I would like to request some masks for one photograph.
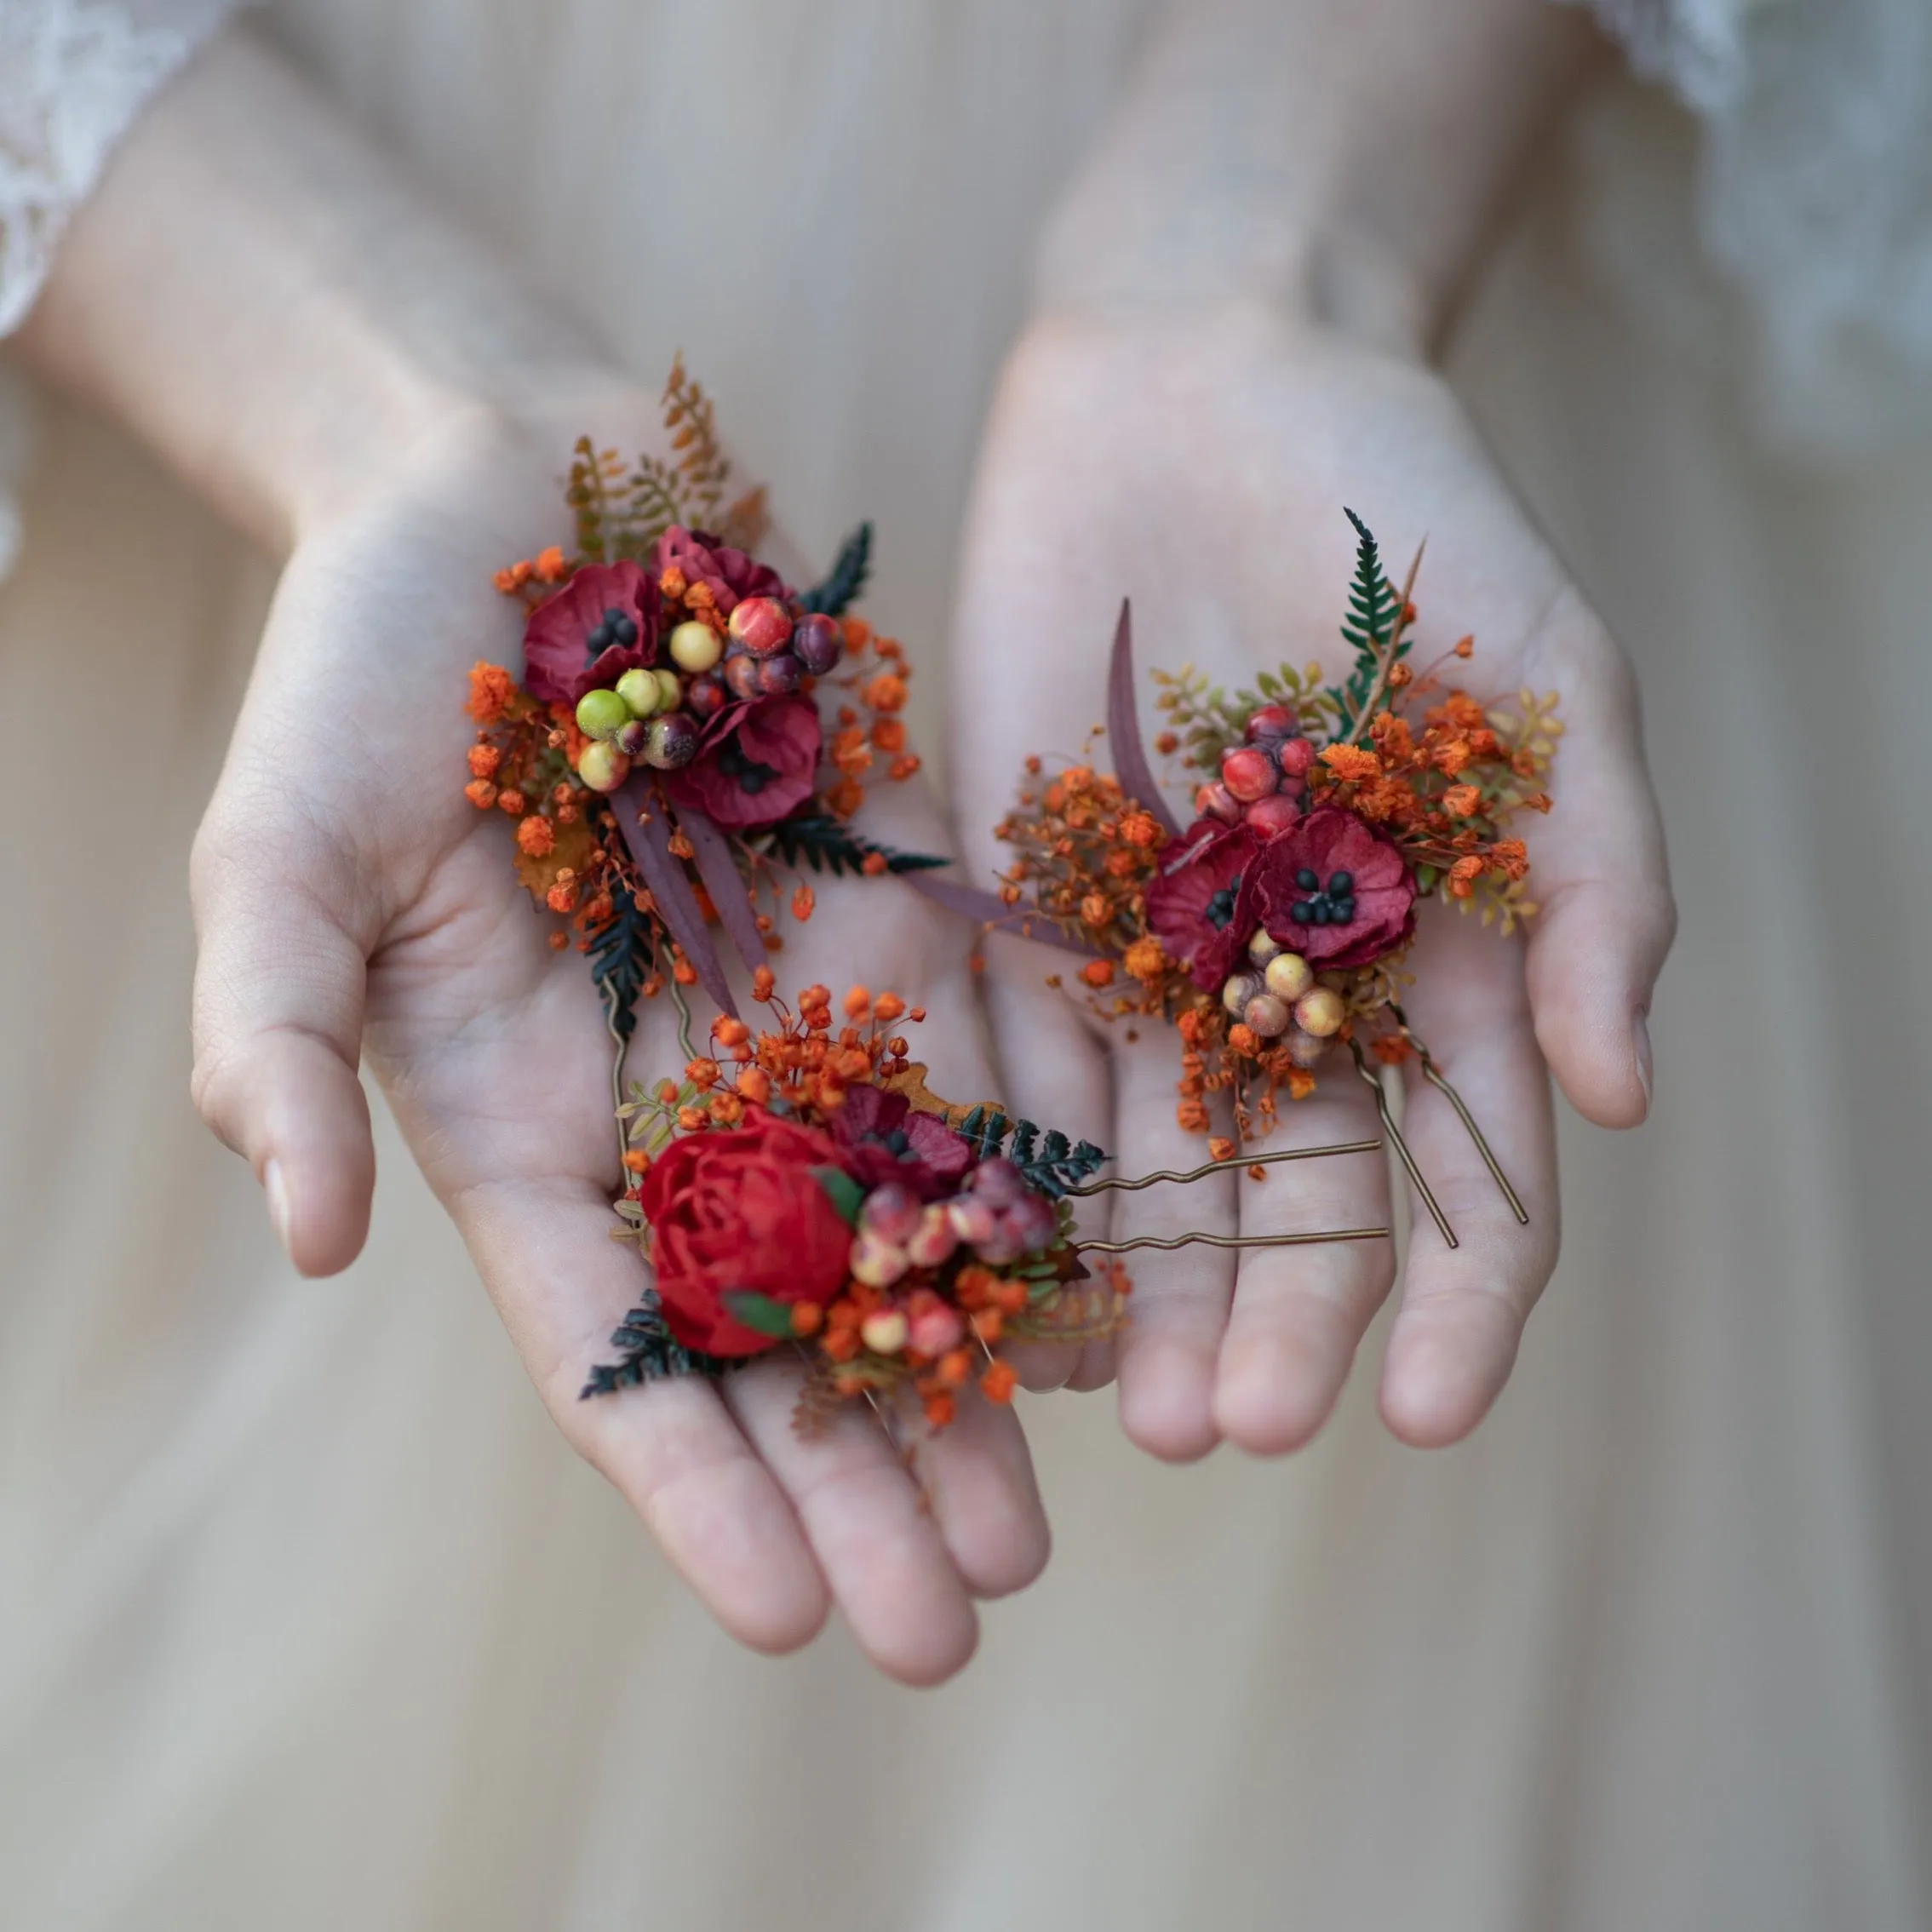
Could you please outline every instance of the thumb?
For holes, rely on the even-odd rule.
[[[1528,942],[1528,983],[1539,1045],[1565,1093],[1585,1117],[1603,1127],[1637,1125],[1648,1111],[1653,1079],[1647,1019],[1654,983],[1675,936],[1677,922],[1660,816],[1644,757],[1637,680],[1625,658],[1592,618],[1538,664],[1564,691],[1567,725],[1556,764],[1553,809],[1533,844],[1533,891],[1542,903]]]
[[[315,828],[246,814],[218,797],[196,839],[190,881],[199,946],[194,988],[192,1093],[198,1110],[215,1134],[249,1161],[264,1188],[277,1235],[303,1275],[333,1275],[353,1261],[366,1238],[376,1169],[368,1104],[358,1076],[368,951],[343,914],[356,900],[353,863]]]

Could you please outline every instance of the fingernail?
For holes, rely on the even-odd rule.
[[[1633,1033],[1637,1069],[1645,1098],[1646,1112],[1649,1109],[1653,1098],[1654,1075],[1653,1048],[1645,1010],[1639,1008],[1633,1019]]]
[[[289,1205],[285,1184],[278,1161],[272,1157],[265,1166],[262,1178],[268,1213],[278,1239],[286,1250],[289,1246]]]

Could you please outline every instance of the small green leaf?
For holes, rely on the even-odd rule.
[[[727,1312],[742,1325],[756,1332],[778,1339],[789,1339],[794,1333],[789,1305],[748,1290],[725,1293],[720,1299]]]
[[[840,1169],[829,1166],[815,1167],[811,1172],[837,1213],[849,1225],[857,1226],[865,1193],[857,1182]]]

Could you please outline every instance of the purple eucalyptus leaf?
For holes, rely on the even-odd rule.
[[[940,879],[929,870],[901,874],[903,882],[957,916],[1089,958],[1111,956],[1084,941],[1069,936],[1057,923],[1026,905],[1009,906],[995,895],[958,882]]]
[[[677,823],[694,848],[696,866],[722,923],[748,972],[766,963],[766,954],[743,876],[737,869],[728,839],[707,812],[685,805],[678,810]]]
[[[1111,657],[1108,695],[1108,725],[1115,775],[1127,794],[1158,820],[1170,837],[1178,837],[1182,829],[1164,800],[1149,765],[1140,731],[1135,701],[1130,605],[1123,599]]]
[[[671,852],[669,814],[647,780],[633,777],[612,796],[612,806],[627,844],[670,934],[697,972],[700,984],[725,1014],[737,1017],[736,1006],[705,921],[680,861]]]

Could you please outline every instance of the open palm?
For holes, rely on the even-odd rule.
[[[1232,688],[1282,661],[1342,669],[1350,656],[1338,632],[1353,548],[1344,503],[1374,526],[1388,558],[1404,559],[1426,537],[1414,662],[1425,663],[1469,631],[1478,645],[1465,680],[1477,696],[1559,691],[1566,727],[1553,777],[1554,811],[1524,822],[1540,912],[1525,946],[1436,906],[1424,910],[1409,1018],[1473,1110],[1530,1213],[1520,1227],[1445,1098],[1419,1081],[1407,1092],[1405,1134],[1460,1240],[1453,1249],[1423,1216],[1414,1217],[1401,1307],[1382,1369],[1382,1413],[1395,1432],[1419,1445],[1452,1442],[1474,1426],[1507,1379],[1524,1321],[1555,1264],[1559,1221],[1549,1071],[1585,1117],[1614,1127],[1643,1117],[1650,1080],[1643,1013],[1675,925],[1660,825],[1642,758],[1636,692],[1625,662],[1508,490],[1446,387],[1427,370],[1253,305],[1132,322],[1063,318],[1035,325],[1009,365],[983,456],[966,552],[955,661],[955,782],[969,863],[983,881],[1004,860],[991,834],[1029,752],[1074,756],[1102,714],[1114,610],[1131,595],[1140,667],[1195,664]],[[1146,1448],[1172,1459],[1202,1454],[1224,1436],[1260,1452],[1304,1442],[1333,1408],[1365,1328],[1396,1281],[1396,1250],[1384,1241],[1233,1253],[1203,1247],[1135,1257],[1134,1321],[1120,1342],[1036,1365],[1036,1379],[1095,1385],[1117,1369],[1124,1427]],[[1125,1172],[1198,1165],[1203,1145],[1175,1125],[1178,1041],[1155,1023],[1101,1025],[1042,981],[1058,962],[1039,945],[995,936],[989,977],[997,1043],[1013,1104],[1116,1149]],[[1112,1198],[1112,1235],[1252,1234],[1391,1224],[1390,1169],[1381,1155],[1357,1155]],[[1339,1054],[1325,1061],[1316,1097],[1285,1109],[1276,1145],[1358,1141],[1377,1132],[1373,1097]]]
[[[455,1218],[533,1379],[565,1436],[623,1492],[723,1625],[748,1643],[777,1650],[808,1640],[835,1600],[880,1667],[913,1681],[941,1677],[971,1654],[976,1628],[972,1597],[1021,1586],[1045,1562],[1046,1533],[1023,1442],[1011,1412],[972,1402],[920,1458],[931,1507],[879,1428],[858,1413],[811,1442],[790,1429],[797,1369],[774,1361],[712,1385],[695,1379],[582,1402],[578,1389],[646,1278],[636,1253],[610,1240],[620,1168],[610,1110],[611,1041],[586,962],[556,951],[511,870],[510,826],[463,800],[464,672],[477,657],[515,662],[518,611],[490,589],[491,570],[560,533],[556,470],[578,423],[520,433],[469,422],[410,455],[377,498],[349,507],[298,546],[281,581],[243,714],[195,851],[197,1099],[212,1126],[255,1165],[296,1264],[316,1275],[345,1267],[363,1245],[375,1172],[367,1112],[356,1069],[364,1048],[427,1179]],[[934,1084],[975,1098],[990,1088],[971,1016],[966,932],[894,880],[819,881],[819,912],[774,961],[783,985],[863,981],[927,1005]],[[930,796],[917,784],[890,787],[869,806],[868,829],[904,846],[943,851],[944,830]],[[653,1077],[682,1065],[668,1000],[643,1007],[630,1070]]]

